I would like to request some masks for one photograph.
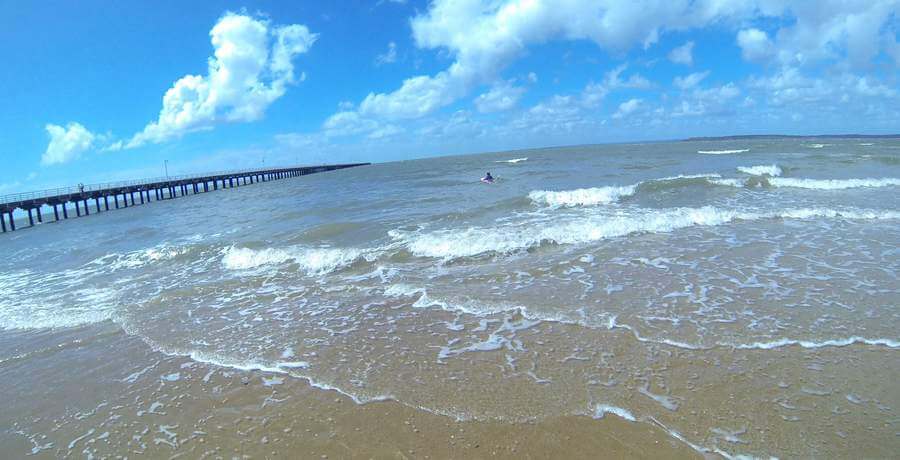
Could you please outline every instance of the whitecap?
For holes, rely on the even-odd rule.
[[[290,262],[297,264],[310,275],[322,275],[350,265],[356,260],[363,255],[362,251],[351,248],[310,248],[295,246],[282,249],[274,248],[268,248],[256,250],[247,248],[240,248],[232,246],[226,249],[221,262],[229,270],[247,270],[272,265],[278,265]]]
[[[747,167],[741,166],[736,168],[739,171],[751,175],[757,176],[761,176],[765,175],[775,177],[782,175],[782,169],[776,164],[771,165],[760,165]]]
[[[528,196],[534,203],[556,207],[593,206],[603,204],[610,204],[635,194],[641,185],[658,182],[668,182],[680,180],[699,179],[714,179],[722,177],[715,173],[705,173],[701,174],[682,174],[641,181],[634,184],[621,186],[607,186],[557,191],[535,190],[530,192]]]
[[[741,149],[719,150],[699,150],[696,152],[700,154],[717,155],[721,155],[738,153],[742,153],[750,151],[748,147],[747,149]]]
[[[608,204],[613,203],[624,197],[630,196],[634,194],[636,189],[636,184],[625,186],[610,186],[591,188],[586,188],[562,191],[552,191],[536,190],[529,193],[529,198],[536,203],[548,205],[554,207],[591,206],[601,204]]]
[[[900,178],[864,178],[842,179],[815,179],[793,178],[770,178],[769,184],[776,187],[786,187],[821,190],[838,190],[854,188],[871,188],[894,186],[900,185]]]
[[[523,157],[521,158],[517,158],[506,160],[502,160],[494,161],[497,163],[505,163],[514,164],[526,161],[528,160],[528,157]]]
[[[526,222],[492,227],[471,227],[464,229],[448,229],[407,236],[407,247],[415,256],[448,259],[474,256],[487,253],[511,253],[537,246],[545,242],[560,244],[578,244],[638,233],[665,233],[692,226],[718,226],[737,220],[752,220],[776,218],[808,219],[817,217],[855,219],[900,219],[900,212],[851,209],[842,210],[823,208],[800,208],[769,212],[745,212],[706,206],[698,208],[674,208],[649,210],[611,215],[596,215],[592,214],[549,221]]]

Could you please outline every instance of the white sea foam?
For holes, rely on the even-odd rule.
[[[696,152],[700,154],[717,155],[722,155],[738,153],[742,153],[750,151],[749,147],[748,149],[742,149],[720,150],[699,150]]]
[[[152,247],[125,253],[114,253],[105,255],[85,264],[85,267],[91,269],[101,269],[108,272],[124,269],[136,269],[154,263],[170,260],[181,255],[185,254],[193,248],[189,245],[177,245],[169,243],[163,243]]]
[[[626,186],[610,186],[591,188],[586,188],[563,191],[549,191],[537,190],[529,193],[529,198],[536,203],[557,207],[590,206],[613,203],[624,197],[630,196],[634,194],[636,189],[636,185],[630,185]]]
[[[722,177],[716,173],[704,173],[702,174],[698,174],[684,175],[680,174],[675,176],[669,176],[661,178],[650,180],[653,181],[671,181],[683,179],[688,179],[711,178],[717,178]]]
[[[637,233],[664,233],[691,226],[713,226],[725,224],[737,220],[753,220],[775,218],[807,219],[816,217],[856,219],[900,219],[900,212],[850,209],[840,210],[821,208],[801,208],[759,213],[738,211],[707,206],[699,208],[670,208],[609,215],[588,214],[580,217],[512,224],[495,227],[471,227],[464,229],[450,229],[421,234],[410,235],[407,244],[410,251],[417,256],[450,259],[473,256],[489,252],[509,253],[537,246],[544,242],[560,244],[578,244]]]
[[[290,262],[298,264],[303,270],[312,275],[321,275],[331,272],[349,265],[363,255],[362,251],[351,248],[311,248],[295,246],[282,249],[276,248],[268,248],[257,250],[232,246],[225,251],[222,262],[225,267],[232,270],[246,270],[271,265],[278,265]]]
[[[739,171],[750,175],[759,176],[766,175],[774,177],[782,175],[782,170],[778,165],[773,164],[771,165],[760,165],[748,167],[741,166],[736,169]]]
[[[740,188],[744,187],[745,183],[743,179],[731,178],[722,178],[718,179],[710,179],[710,183],[717,185],[724,186]]]
[[[629,411],[623,408],[602,404],[594,405],[593,418],[599,419],[603,418],[606,413],[613,414],[628,421],[633,422],[637,421],[636,417]]]
[[[738,349],[755,349],[766,350],[790,346],[798,346],[806,348],[842,347],[854,344],[864,344],[874,346],[883,346],[891,348],[900,348],[900,341],[882,338],[871,339],[857,336],[852,337],[819,341],[788,339],[782,339],[766,342],[758,342],[747,344],[720,344],[720,346],[732,347]]]
[[[803,144],[804,147],[815,149],[819,149],[832,145],[830,144],[814,143],[812,144]]]
[[[247,372],[255,371],[278,374],[285,374],[306,380],[311,386],[324,390],[335,391],[348,397],[358,404],[365,404],[370,402],[383,401],[394,399],[390,396],[363,396],[347,392],[339,388],[316,380],[312,377],[293,373],[293,369],[305,369],[311,366],[305,362],[288,362],[264,363],[236,360],[194,350],[185,352],[169,349],[150,343],[154,350],[170,356],[185,356],[194,361],[221,367],[225,367]]]
[[[515,164],[521,162],[527,161],[529,157],[521,157],[523,158],[518,158],[506,160],[502,160],[494,161],[497,163],[504,163]]]
[[[593,206],[603,204],[610,204],[635,194],[641,185],[656,182],[665,182],[688,179],[711,179],[720,178],[720,174],[709,173],[705,174],[680,175],[670,176],[638,182],[634,184],[621,186],[608,186],[558,191],[535,190],[529,193],[529,197],[534,203],[556,207]]]
[[[473,299],[461,298],[447,299],[431,297],[425,288],[411,286],[403,284],[392,284],[384,291],[384,295],[390,297],[419,297],[411,306],[415,308],[429,308],[436,307],[446,311],[459,312],[479,316],[494,314],[504,312],[519,311],[526,317],[530,317],[522,306],[510,303],[500,302],[487,302]]]
[[[843,179],[814,179],[792,178],[772,178],[768,180],[772,186],[824,190],[838,190],[854,188],[900,186],[900,178],[865,178]]]
[[[101,322],[112,319],[116,308],[117,291],[113,288],[100,288],[90,287],[68,292],[63,299],[59,293],[46,293],[37,298],[33,297],[36,293],[16,292],[11,296],[7,295],[3,285],[6,280],[0,279],[0,318],[0,329],[50,329],[74,327]]]
[[[680,404],[673,398],[669,396],[665,395],[656,394],[649,391],[649,383],[643,387],[637,389],[642,394],[652,399],[658,403],[666,409],[670,411],[677,411]]]

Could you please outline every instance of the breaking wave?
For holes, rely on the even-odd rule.
[[[529,157],[521,157],[523,158],[518,158],[506,160],[500,160],[494,161],[497,163],[502,163],[515,164],[521,162],[527,161]]]
[[[896,178],[882,178],[876,179],[872,178],[854,179],[814,179],[792,178],[772,178],[768,180],[770,185],[778,187],[787,187],[824,190],[837,190],[855,188],[896,186],[900,185],[900,179]]]
[[[590,215],[562,220],[529,222],[492,227],[470,227],[465,229],[443,230],[408,236],[407,247],[415,256],[451,259],[474,256],[487,253],[510,253],[538,246],[544,243],[559,244],[576,244],[639,233],[663,233],[693,226],[717,226],[737,220],[753,220],[777,218],[806,219],[817,217],[855,219],[900,219],[900,212],[852,209],[844,210],[821,208],[805,208],[789,209],[773,212],[743,212],[706,206],[698,208],[675,208],[656,210],[648,210],[638,213],[611,215]]]
[[[738,171],[747,174],[757,176],[761,176],[765,175],[769,176],[776,177],[781,175],[783,171],[778,165],[773,164],[771,165],[762,165],[747,167],[741,166],[736,168]]]
[[[748,149],[742,149],[720,150],[699,150],[696,152],[700,154],[717,155],[724,155],[729,154],[742,153],[750,151],[749,147]]]
[[[611,186],[591,188],[586,188],[563,191],[549,191],[537,190],[529,193],[529,198],[536,203],[557,207],[590,206],[613,203],[624,197],[633,195],[636,191],[637,185],[629,185],[627,186]]]
[[[278,265],[288,263],[296,263],[310,275],[322,275],[350,265],[364,254],[361,250],[349,248],[310,248],[295,246],[283,249],[269,248],[257,250],[232,246],[228,248],[222,258],[222,264],[229,270],[247,270],[272,265]]]
[[[661,187],[673,185],[673,183],[688,183],[700,179],[705,180],[721,177],[720,174],[700,174],[671,176],[648,180],[625,186],[609,186],[557,191],[536,190],[529,193],[529,197],[534,203],[556,207],[593,206],[603,204],[610,204],[635,194],[640,190],[655,190]]]

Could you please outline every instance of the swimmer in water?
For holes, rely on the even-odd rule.
[[[492,176],[490,172],[487,172],[485,176],[480,180],[487,183],[492,183],[494,182],[494,178]]]

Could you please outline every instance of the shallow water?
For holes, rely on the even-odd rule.
[[[1,419],[12,427],[0,441],[0,451],[15,438],[29,439],[38,453],[54,456],[127,453],[143,435],[134,422],[166,406],[152,401],[162,388],[175,387],[167,396],[196,398],[210,388],[178,389],[178,382],[222,369],[258,376],[266,389],[296,378],[344,394],[358,405],[385,400],[454,421],[512,424],[583,415],[584,424],[604,416],[652,426],[697,452],[757,456],[885,456],[900,449],[896,411],[900,409],[898,320],[900,252],[900,142],[846,140],[822,142],[789,140],[671,143],[570,147],[397,162],[283,180],[131,208],[3,235],[0,243],[0,383],[6,388]],[[179,451],[193,429],[170,410],[160,445]],[[84,375],[68,366],[74,352],[109,362]],[[122,381],[131,397],[99,408],[105,391],[121,392]],[[128,352],[120,353],[100,344],[108,334]],[[49,385],[80,389],[77,397],[43,388]],[[156,373],[175,359],[187,370]],[[499,180],[490,186],[477,180],[488,169]]]

